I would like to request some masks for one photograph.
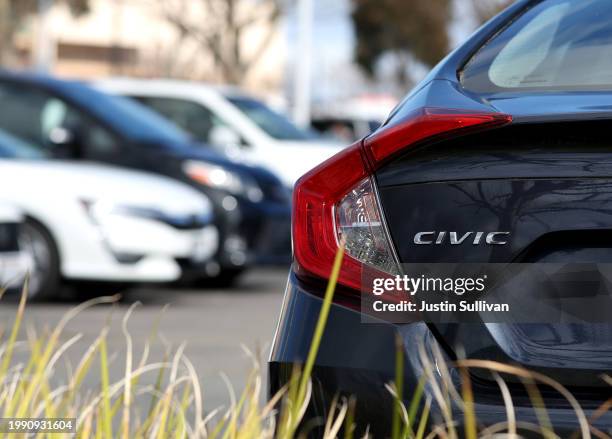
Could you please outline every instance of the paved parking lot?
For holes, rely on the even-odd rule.
[[[253,350],[260,349],[264,363],[267,358],[281,304],[288,269],[274,269],[259,269],[247,274],[236,288],[227,290],[201,289],[142,289],[129,293],[124,301],[114,306],[100,306],[84,311],[70,322],[65,333],[67,337],[82,332],[83,338],[68,350],[67,356],[73,364],[77,362],[105,324],[110,323],[111,327],[108,338],[109,353],[115,353],[112,365],[112,378],[119,379],[123,373],[126,344],[121,329],[121,321],[130,304],[138,299],[142,304],[129,319],[129,330],[133,338],[135,362],[140,358],[144,344],[161,315],[159,330],[161,340],[154,341],[151,361],[160,361],[163,357],[164,343],[177,347],[183,342],[187,343],[186,352],[198,371],[203,388],[205,409],[209,411],[221,405],[227,406],[229,401],[228,392],[220,375],[221,370],[228,376],[237,392],[241,389],[252,366],[251,360],[244,354],[241,344]],[[53,326],[76,302],[47,303],[27,306],[25,324],[41,329],[45,326]],[[14,317],[16,304],[5,300],[0,307],[0,325],[5,327]],[[93,372],[88,379],[88,385],[97,385],[97,375]],[[154,382],[154,376],[145,381]]]

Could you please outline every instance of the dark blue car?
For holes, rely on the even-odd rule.
[[[459,396],[471,391],[478,426],[496,426],[504,433],[511,417],[521,437],[542,437],[532,431],[544,423],[550,437],[609,437],[612,431],[610,372],[612,368],[612,48],[612,0],[522,0],[491,20],[444,60],[403,100],[380,129],[306,174],[295,186],[293,231],[294,259],[269,365],[272,394],[289,381],[295,366],[306,358],[335,255],[344,241],[346,253],[312,376],[312,395],[303,425],[316,437],[320,424],[311,420],[326,418],[335,395],[355,397],[356,438],[368,430],[375,437],[389,437],[395,405],[386,384],[396,381],[396,340],[404,367],[399,372],[404,405],[408,408],[421,380],[425,387],[410,428],[415,432],[424,406],[431,406],[429,425],[452,423],[463,438],[466,407]],[[574,396],[575,401],[550,384],[553,380]]]

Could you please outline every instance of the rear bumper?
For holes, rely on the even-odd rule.
[[[419,357],[418,346],[425,346],[425,355],[432,364],[436,364],[433,354],[435,348],[442,349],[433,333],[425,323],[397,325],[384,322],[362,323],[360,312],[334,304],[331,309],[313,372],[313,396],[309,410],[311,415],[324,417],[334,395],[355,395],[357,399],[356,418],[359,430],[363,432],[368,424],[375,438],[389,436],[393,404],[389,393],[384,385],[395,380],[395,339],[399,336],[403,344],[404,361],[405,405],[409,404],[420,377],[426,375]],[[317,295],[323,292],[303,284],[292,274],[289,279],[279,322],[270,357],[269,370],[269,382],[271,395],[277,392],[288,380],[295,364],[301,364],[306,357],[322,301]],[[578,428],[577,418],[567,403],[556,395],[553,399],[545,399],[548,414],[557,434],[565,438]],[[500,392],[496,390],[497,394],[482,398],[476,393],[476,413],[479,423],[490,425],[507,420]],[[537,417],[528,399],[513,395],[517,420],[537,424]],[[431,419],[435,422],[442,422],[442,415],[436,405],[432,386],[428,384],[425,389],[425,398],[431,398],[433,403]],[[603,431],[612,432],[612,413],[608,412],[592,424]],[[587,417],[594,414],[597,405],[592,401],[580,401]],[[451,377],[456,388],[460,393],[458,372],[451,368]],[[464,414],[455,406],[455,418],[460,424]]]

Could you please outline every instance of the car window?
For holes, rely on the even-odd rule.
[[[313,137],[312,134],[297,127],[285,117],[273,111],[261,102],[250,98],[245,97],[225,96],[228,100],[265,132],[272,137],[279,140],[307,140]]]
[[[31,145],[11,135],[4,131],[0,130],[0,158],[36,159],[45,157],[44,153],[38,148]]]
[[[3,109],[0,113],[0,128],[15,137],[53,154],[58,145],[67,140],[65,136],[75,137],[75,141],[81,149],[80,154],[93,159],[119,153],[119,143],[115,136],[79,109],[64,101],[44,91],[30,87],[4,83],[0,85],[0,102]]]
[[[119,141],[106,129],[74,107],[61,100],[55,98],[51,98],[45,103],[41,117],[41,121],[43,134],[46,139],[53,139],[54,134],[59,129],[66,128],[74,135],[78,136],[78,140],[82,145],[84,155],[89,158],[98,158],[119,153]]]
[[[156,112],[132,99],[122,96],[108,94],[78,83],[72,83],[63,91],[75,101],[88,108],[96,118],[102,121],[124,137],[145,143],[150,142],[170,148],[179,147],[189,142],[190,136],[184,131]]]
[[[42,111],[49,96],[37,90],[15,86],[10,84],[0,83],[0,129],[30,143],[37,145],[42,146],[44,142],[41,120]]]
[[[461,71],[461,82],[466,89],[478,92],[493,92],[507,90],[585,90],[612,89],[612,0],[544,0],[527,10],[484,46]]]
[[[226,126],[228,125],[207,108],[197,103],[181,99],[160,97],[138,96],[132,96],[134,99],[156,111],[179,126],[190,134],[195,140],[205,143],[210,143],[211,139],[211,133],[214,128],[220,126]]]

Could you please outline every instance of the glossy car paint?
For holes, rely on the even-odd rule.
[[[375,177],[390,235],[401,262],[610,262],[612,258],[612,185],[612,171],[606,130],[612,117],[611,94],[588,92],[507,93],[483,96],[462,90],[457,74],[471,55],[533,1],[520,1],[477,31],[467,42],[444,59],[401,103],[374,137],[400,129],[418,108],[451,109],[461,113],[487,113],[511,115],[513,124],[483,133],[419,143],[378,170]],[[498,360],[538,370],[558,380],[575,394],[588,416],[611,395],[609,389],[598,376],[612,369],[612,324],[564,324],[392,324],[384,322],[363,325],[358,304],[339,288],[313,372],[313,398],[309,414],[324,416],[335,393],[356,395],[359,426],[363,431],[368,423],[376,438],[390,434],[392,400],[383,385],[394,379],[394,338],[400,336],[405,354],[404,395],[411,395],[422,372],[417,349],[420,344],[426,346],[429,359],[434,365],[433,350],[439,348],[449,361],[457,357],[456,345],[461,345],[469,357]],[[278,390],[289,378],[294,364],[304,362],[325,287],[325,281],[301,278],[291,273],[270,358],[271,392]],[[509,230],[513,234],[507,246],[415,246],[414,235],[422,230]],[[488,425],[507,420],[497,384],[477,373],[472,376],[478,420]],[[566,401],[555,392],[544,391],[547,410],[557,433],[564,437],[577,428],[576,417]],[[537,422],[529,397],[520,384],[510,383],[518,419]],[[608,433],[612,427],[612,415],[609,411],[593,424]],[[450,376],[459,389],[458,372]],[[440,418],[434,407],[434,418]]]

